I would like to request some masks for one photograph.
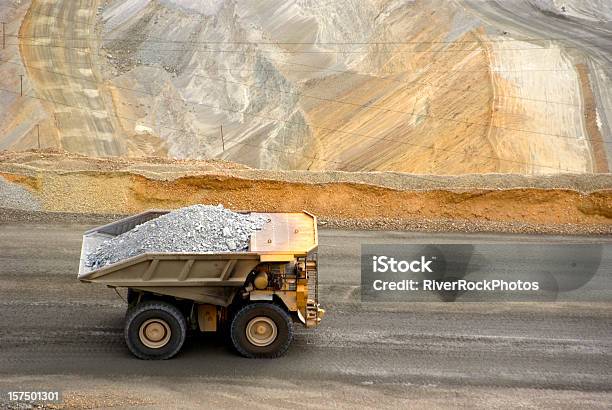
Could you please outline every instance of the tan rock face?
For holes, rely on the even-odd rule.
[[[198,159],[221,158],[258,168],[363,171],[397,171],[437,174],[607,172],[606,137],[597,126],[598,106],[590,86],[588,66],[561,42],[525,41],[522,33],[505,33],[463,8],[443,1],[413,2],[380,1],[240,2],[173,0],[162,2],[120,0],[98,9],[98,2],[36,1],[14,13],[14,21],[21,22],[19,47],[11,50],[26,72],[27,95],[0,108],[0,148],[21,149],[37,146],[36,133],[41,130],[43,147],[56,147],[93,156],[121,156],[150,155]],[[21,68],[0,61],[2,73]]]

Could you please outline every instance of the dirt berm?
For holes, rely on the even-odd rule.
[[[387,172],[325,172],[257,170],[221,161],[170,160],[155,158],[129,159],[94,159],[77,155],[51,151],[29,152],[0,152],[0,177],[28,189],[44,211],[80,213],[125,214],[152,208],[175,208],[195,203],[224,204],[227,208],[262,211],[292,211],[307,210],[319,216],[323,223],[367,228],[443,230],[517,231],[612,234],[612,174],[529,176],[493,174],[456,176],[417,175]]]

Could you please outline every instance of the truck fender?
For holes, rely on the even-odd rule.
[[[268,301],[272,302],[275,296],[279,299],[288,311],[292,312],[296,312],[299,319],[304,325],[306,322],[302,312],[298,309],[295,294],[295,292],[289,292],[279,291],[275,292],[269,291],[259,291],[255,290],[250,292],[249,297],[249,301]]]

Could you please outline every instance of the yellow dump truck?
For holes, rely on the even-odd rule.
[[[324,313],[318,302],[317,248],[318,242],[316,217],[308,213],[255,213],[269,221],[251,235],[248,250],[244,252],[200,253],[145,253],[95,269],[87,267],[86,258],[101,243],[169,212],[170,211],[148,211],[84,232],[78,278],[82,282],[100,283],[112,288],[127,288],[127,309],[124,332],[126,343],[131,352],[140,359],[169,359],[179,352],[189,330],[206,332],[225,331],[235,350],[243,356],[251,358],[272,358],[284,354],[292,341],[294,323],[300,323],[308,328],[317,326]]]

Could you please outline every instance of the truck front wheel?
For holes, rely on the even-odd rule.
[[[137,357],[145,360],[159,360],[168,359],[177,354],[185,341],[187,325],[183,314],[174,305],[161,301],[149,301],[137,305],[127,311],[124,334],[128,349]]]
[[[286,352],[293,338],[293,331],[291,318],[283,309],[276,305],[269,303],[253,303],[243,307],[234,315],[230,327],[230,336],[233,346],[242,356],[250,358],[273,358],[281,356]]]

